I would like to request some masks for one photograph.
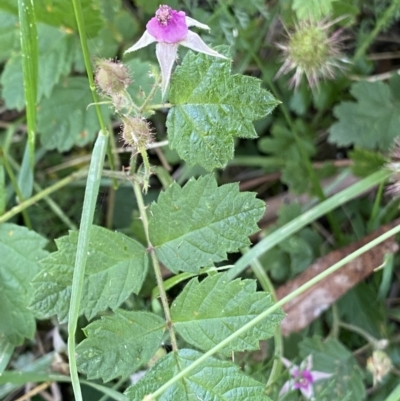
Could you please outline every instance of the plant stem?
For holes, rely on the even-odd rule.
[[[15,206],[17,207],[22,205],[23,201],[24,201],[23,196],[18,185],[18,183],[7,157],[4,155],[2,147],[0,145],[0,157],[2,160],[5,168],[8,174],[15,192],[18,198],[19,205]],[[32,229],[32,224],[28,213],[27,212],[26,208],[24,208],[20,211],[22,212],[25,225],[30,229]],[[0,223],[2,218],[3,218],[10,212],[7,212],[0,216]],[[12,211],[15,207],[11,209]]]
[[[280,359],[283,354],[283,343],[280,325],[278,324],[274,332],[274,344],[275,344],[273,365],[266,386],[267,389],[269,387],[279,379],[282,364]],[[260,284],[264,291],[270,293],[273,300],[277,302],[275,290],[269,278],[258,259],[257,258],[251,263],[251,267]],[[249,249],[247,248],[240,251],[243,253],[249,252]]]
[[[149,233],[148,228],[148,220],[143,198],[139,183],[135,180],[133,183],[133,186],[139,210],[149,250],[152,261],[161,300],[171,341],[173,351],[178,351],[177,342],[170,313],[170,311],[166,292],[164,286],[163,280],[159,263],[158,259],[156,255],[155,250],[150,241]]]
[[[256,317],[247,323],[204,354],[189,366],[181,371],[163,385],[156,391],[150,395],[150,399],[160,396],[166,389],[186,376],[210,357],[225,347],[231,342],[262,321],[270,315],[278,310],[284,305],[327,277],[338,270],[346,264],[393,236],[400,232],[400,225],[399,225],[378,237],[344,258],[327,269],[301,286]]]
[[[25,200],[18,205],[15,206],[7,212],[0,216],[0,224],[8,220],[24,210],[52,193],[65,186],[77,179],[82,177],[87,172],[79,171],[70,175],[59,181],[55,184],[39,192],[35,195]]]
[[[380,342],[364,330],[361,328],[354,325],[345,323],[343,322],[339,322],[339,326],[343,328],[358,334],[366,340],[374,349],[378,349],[379,348],[378,344]]]
[[[232,279],[241,274],[253,260],[266,252],[282,241],[298,231],[305,226],[334,209],[352,199],[385,180],[390,176],[391,172],[383,169],[369,176],[348,188],[342,191],[304,213],[264,238],[248,252],[237,261],[232,269],[228,271],[228,277]]]
[[[90,54],[88,46],[86,33],[82,9],[80,0],[72,0],[76,20],[78,28],[81,46],[86,70],[90,88],[97,116],[100,126],[102,134],[108,136],[108,131],[106,125],[104,121],[96,91],[96,88],[93,76],[93,72],[91,62]],[[114,170],[115,166],[114,159],[110,143],[108,143],[107,152],[108,157],[111,169]]]
[[[400,0],[392,0],[391,4],[380,17],[376,23],[373,30],[369,34],[364,40],[362,44],[358,48],[354,56],[353,61],[354,62],[358,61],[365,53],[367,49],[381,30],[386,26],[387,26],[391,18],[394,18],[396,14],[396,9],[400,4]]]
[[[82,395],[79,380],[76,362],[75,347],[75,339],[82,295],[86,263],[89,247],[90,233],[100,185],[101,177],[108,141],[108,135],[104,134],[100,131],[94,147],[88,175],[78,239],[71,293],[71,298],[68,319],[68,352],[71,380],[76,401],[82,401]]]

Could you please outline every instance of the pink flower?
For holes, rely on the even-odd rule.
[[[298,366],[293,364],[288,360],[284,358],[281,358],[283,363],[289,370],[291,377],[283,386],[280,392],[280,396],[290,391],[296,390],[300,390],[303,395],[306,399],[311,399],[314,395],[313,387],[313,383],[320,380],[327,379],[333,375],[327,373],[316,371],[312,371],[312,355],[310,355]]]
[[[146,25],[146,30],[140,39],[124,53],[132,52],[144,47],[152,43],[157,42],[156,49],[156,54],[161,70],[162,81],[161,85],[163,98],[168,87],[171,75],[173,65],[177,57],[178,46],[181,45],[201,53],[216,57],[227,59],[226,57],[207,46],[201,37],[187,28],[194,26],[203,29],[211,29],[206,25],[201,23],[189,17],[182,11],[177,11],[166,5],[161,5],[152,19]]]

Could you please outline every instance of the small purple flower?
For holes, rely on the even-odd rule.
[[[280,396],[290,391],[296,390],[300,390],[303,395],[306,399],[312,399],[314,395],[313,387],[313,383],[320,380],[326,379],[332,376],[332,374],[316,371],[312,371],[312,355],[310,355],[298,366],[293,364],[288,360],[284,358],[281,358],[283,363],[289,370],[291,377],[283,386],[280,392]]]
[[[203,29],[211,29],[206,25],[201,23],[189,17],[182,11],[177,11],[166,5],[161,5],[154,16],[146,25],[146,30],[140,39],[124,53],[132,52],[144,47],[152,43],[157,42],[156,49],[156,55],[161,69],[162,81],[161,86],[163,98],[166,92],[170,79],[173,65],[177,57],[178,45],[182,45],[195,51],[215,57],[227,59],[226,57],[207,46],[201,37],[187,28],[194,26]]]

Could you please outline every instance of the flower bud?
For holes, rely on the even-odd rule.
[[[113,97],[126,90],[125,89],[129,86],[132,81],[129,74],[128,68],[123,64],[115,62],[111,60],[101,59],[97,61],[97,68],[95,76],[95,81],[97,86],[102,93]]]
[[[391,359],[389,357],[385,352],[379,350],[375,350],[372,355],[367,361],[367,369],[372,373],[374,386],[378,383],[380,383],[385,376],[389,373],[392,367]]]
[[[148,122],[144,119],[137,117],[132,117],[125,114],[122,118],[123,125],[121,135],[124,141],[127,145],[132,146],[136,148],[140,151],[147,147],[148,144],[152,143],[153,139],[153,134],[150,127]]]

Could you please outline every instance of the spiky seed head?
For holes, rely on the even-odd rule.
[[[295,70],[294,74],[289,83],[291,87],[298,87],[304,74],[306,76],[311,88],[318,87],[320,79],[334,78],[337,69],[343,69],[341,49],[341,43],[344,39],[341,29],[331,34],[330,28],[337,20],[330,22],[325,19],[319,22],[307,21],[300,22],[295,28],[293,32],[288,32],[288,38],[286,43],[276,44],[282,50],[284,62],[276,75],[276,78],[293,70]]]

